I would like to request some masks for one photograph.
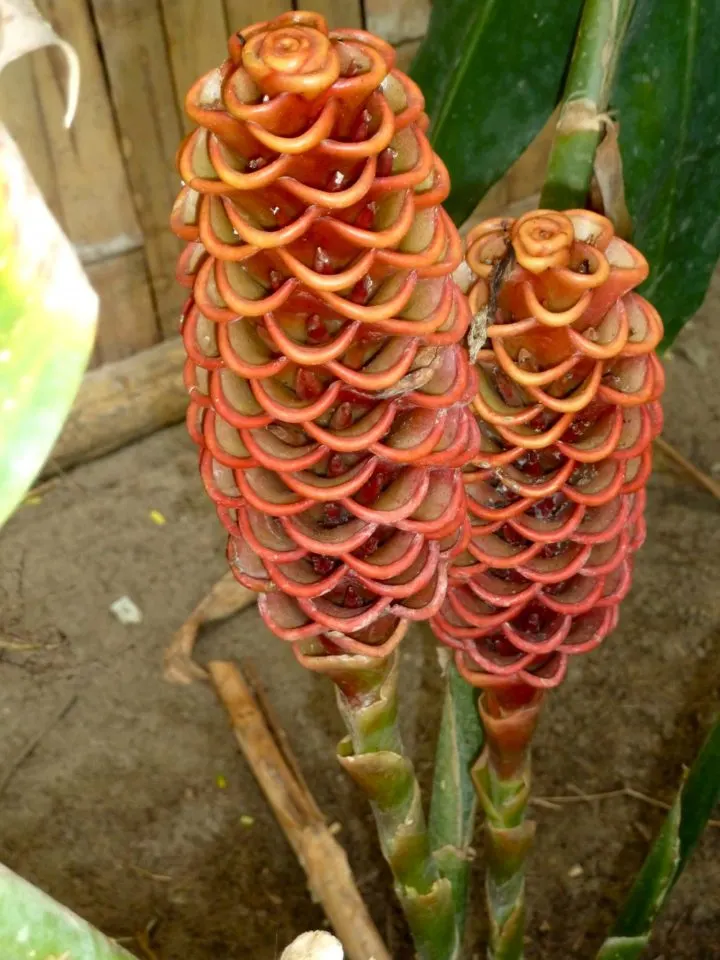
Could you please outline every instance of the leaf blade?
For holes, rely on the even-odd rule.
[[[720,801],[720,714],[705,740],[676,796],[669,813],[635,881],[628,897],[610,935],[597,954],[596,960],[634,960],[639,957],[649,941],[654,921],[686,865],[700,838],[715,807]]]
[[[50,214],[11,137],[0,124],[0,195],[6,201],[0,205],[0,426],[0,527],[13,511],[47,458],[77,392],[93,343],[98,306],[97,297],[86,278],[70,244]]]
[[[0,864],[0,956],[7,957],[68,958],[75,960],[134,960],[131,954],[43,892]]]
[[[720,189],[720,121],[717,108],[717,83],[714,65],[720,56],[720,8],[711,0],[688,0],[680,16],[679,8],[646,0],[638,0],[623,52],[613,99],[620,123],[620,139],[628,205],[635,224],[634,242],[652,265],[650,276],[642,290],[662,314],[666,331],[663,348],[667,348],[703,302],[712,271],[720,255],[720,218],[714,198]]]
[[[516,0],[511,18],[505,5],[495,0],[445,0],[434,5],[428,32],[410,71],[423,90],[431,121],[430,138],[449,170],[453,189],[445,206],[457,224],[465,220],[492,184],[500,178],[540,131],[557,103],[581,6],[581,0],[549,0],[541,5],[532,0]]]

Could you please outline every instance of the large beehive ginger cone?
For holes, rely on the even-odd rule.
[[[226,63],[195,83],[186,100],[188,113],[199,125],[179,150],[179,167],[185,184],[173,212],[173,227],[188,243],[179,265],[179,279],[192,290],[184,315],[190,432],[200,447],[202,477],[229,535],[228,557],[238,581],[261,593],[260,612],[271,629],[302,652],[389,654],[402,637],[408,620],[428,618],[444,599],[450,556],[469,534],[460,468],[478,447],[479,433],[466,404],[476,388],[461,342],[470,319],[467,304],[451,276],[461,258],[460,240],[440,205],[449,190],[446,171],[428,144],[422,95],[409,78],[393,68],[393,50],[362,30],[329,31],[321,16],[297,12],[242,30],[231,38]]]
[[[654,351],[662,336],[662,324],[653,306],[632,290],[647,277],[647,263],[637,249],[615,236],[609,220],[582,209],[564,212],[534,211],[515,221],[496,219],[480,225],[470,233],[467,261],[476,278],[470,292],[471,310],[488,315],[487,341],[477,356],[478,392],[473,402],[482,435],[481,455],[464,474],[473,529],[470,544],[454,561],[448,597],[432,624],[438,637],[457,651],[458,667],[471,683],[486,688],[550,688],[562,681],[569,656],[595,648],[617,623],[619,604],[629,588],[633,555],[644,539],[645,484],[651,467],[651,441],[661,430],[662,367]]]

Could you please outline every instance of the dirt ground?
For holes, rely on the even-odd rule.
[[[306,892],[303,875],[232,740],[223,712],[206,686],[172,687],[161,679],[162,648],[199,598],[224,571],[223,536],[196,474],[195,452],[180,425],[64,477],[41,501],[22,507],[0,539],[0,710],[4,731],[0,751],[0,781],[28,742],[45,730],[33,754],[16,768],[0,792],[0,859],[142,955],[133,935],[154,922],[154,949],[161,960],[271,959],[297,934],[324,921]],[[606,791],[628,784],[654,798],[667,801],[703,736],[720,695],[719,504],[687,478],[659,463],[650,488],[648,541],[637,563],[635,583],[615,635],[599,650],[573,663],[567,682],[551,698],[537,741],[535,790],[538,796]],[[624,797],[570,805],[559,811],[537,807],[538,842],[529,873],[528,959],[591,958],[663,815],[657,807]],[[255,659],[320,804],[340,832],[375,920],[399,960],[411,956],[363,799],[331,758],[341,729],[329,683],[302,672],[285,646],[269,634],[253,610],[205,631],[201,656],[248,655]],[[705,470],[720,473],[720,402],[715,361],[720,354],[720,282],[668,363],[666,437]],[[652,958],[720,959],[720,828],[710,828],[658,925]],[[435,654],[415,636],[404,646],[404,720],[422,777],[427,778],[440,708]],[[145,614],[141,625],[122,626],[108,610],[124,594]],[[483,956],[481,896],[477,892],[471,932],[477,957]],[[167,519],[159,526],[149,515],[155,509]]]

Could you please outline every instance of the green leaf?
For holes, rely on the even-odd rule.
[[[610,936],[597,955],[597,960],[633,960],[640,956],[650,937],[653,922],[692,854],[720,797],[720,717],[719,715],[678,793],[660,832],[636,880]]]
[[[410,73],[423,90],[431,122],[430,139],[448,167],[453,189],[445,206],[457,224],[466,219],[491,185],[500,178],[540,131],[558,101],[580,10],[582,0],[513,0],[512,9],[502,0],[444,0],[434,3],[429,29]]]
[[[89,960],[135,960],[132,955],[64,907],[0,864],[0,956],[9,960]]]
[[[720,4],[715,0],[688,0],[680,4],[638,0],[625,44],[612,103],[620,123],[620,139],[628,205],[635,224],[634,242],[649,260],[652,272],[642,291],[655,305],[665,321],[665,348],[671,344],[684,325],[701,305],[714,267],[720,255],[720,221],[717,198],[720,187],[720,99],[718,94],[717,65],[720,55]]]
[[[442,874],[451,881],[458,929],[458,947],[462,947],[462,941],[469,888],[469,851],[472,841],[477,803],[477,797],[471,777],[471,769],[482,749],[483,733],[478,712],[476,692],[460,675],[451,661],[446,670],[446,685],[442,717],[435,758],[432,797],[428,827],[433,854]]]
[[[649,936],[641,936],[639,937],[625,937],[621,938],[611,937],[606,940],[598,954],[596,960],[637,960],[649,943]]]
[[[97,300],[71,247],[47,209],[15,145],[6,130],[0,125],[0,318],[0,527],[18,504],[48,456],[77,391],[93,343],[97,310]]]

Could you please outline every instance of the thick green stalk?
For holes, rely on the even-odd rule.
[[[445,692],[442,717],[436,752],[432,797],[429,821],[429,830],[431,846],[442,875],[451,881],[457,933],[457,952],[452,958],[461,957],[469,890],[470,852],[476,815],[477,799],[471,776],[471,769],[482,748],[483,734],[478,714],[475,691],[460,675],[451,659],[445,669]]]
[[[615,70],[623,39],[634,5],[634,0],[585,0],[583,11],[564,92],[554,141],[540,203],[541,207],[561,210],[586,206],[592,176],[594,159],[603,127],[603,115],[607,112]]]
[[[654,920],[690,858],[720,797],[720,715],[716,720],[681,788],[637,878],[611,934],[599,951],[596,960],[637,960],[649,943]]]
[[[479,704],[486,740],[486,746],[473,771],[476,789],[485,816],[486,854],[486,892],[490,930],[488,949],[488,960],[522,960],[525,923],[525,862],[534,838],[535,824],[525,819],[530,791],[530,743],[537,723],[542,695],[536,694],[524,702],[514,703],[504,695],[487,691]]]
[[[382,851],[393,873],[398,896],[408,921],[420,960],[449,960],[457,955],[453,900],[450,881],[442,876],[431,852],[420,790],[411,761],[404,753],[397,720],[398,706],[397,692],[398,664],[397,653],[383,660],[359,656],[333,656],[317,658],[314,668],[328,674],[337,685],[339,707],[349,733],[337,747],[340,763],[370,799],[377,825]]]
[[[112,960],[136,960],[132,955],[67,909],[5,867],[0,864],[0,956],[5,960]]]

